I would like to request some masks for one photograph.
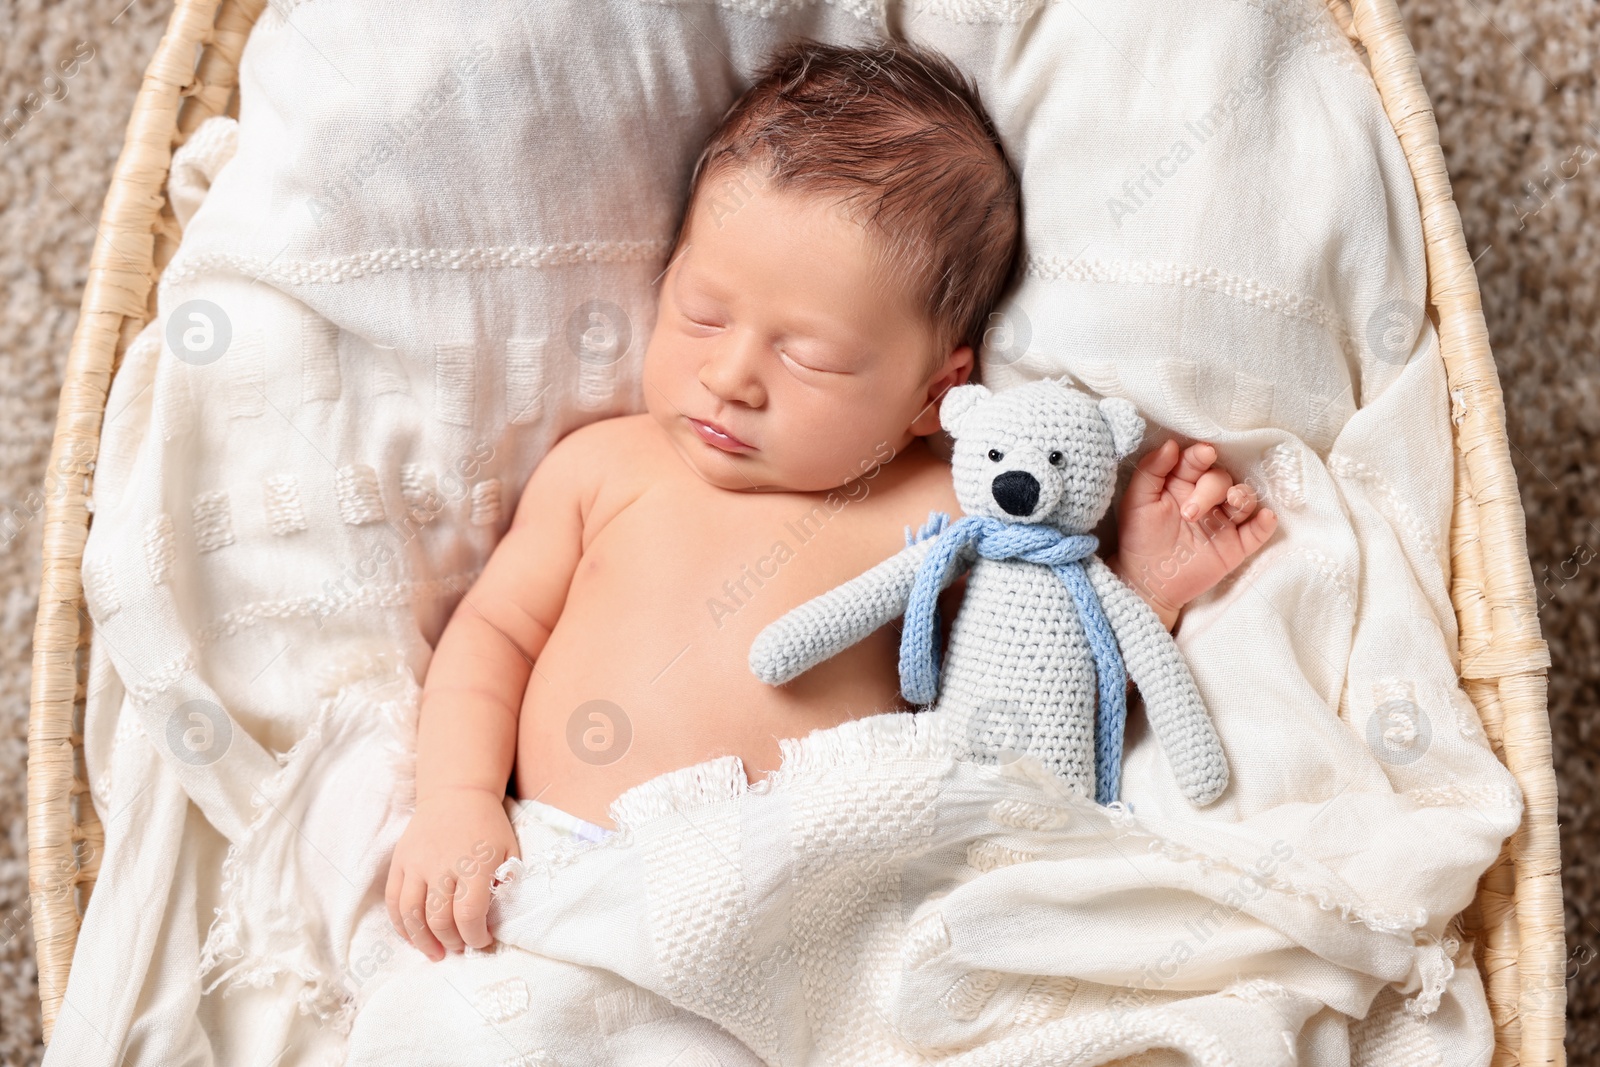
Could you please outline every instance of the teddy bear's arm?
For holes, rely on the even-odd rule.
[[[904,613],[917,570],[935,541],[926,539],[912,545],[860,575],[796,607],[763,629],[752,644],[748,658],[752,670],[765,684],[781,685],[856,643]]]
[[[1086,561],[1089,577],[1118,640],[1129,675],[1142,694],[1150,724],[1166,752],[1182,792],[1193,803],[1204,806],[1218,797],[1228,785],[1229,771],[1222,745],[1182,654],[1154,611],[1097,556]]]

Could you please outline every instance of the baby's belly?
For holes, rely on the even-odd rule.
[[[785,611],[850,576],[801,568],[801,561],[761,566],[761,556],[720,555],[715,562],[684,561],[677,553],[622,560],[591,552],[579,569],[560,618],[533,670],[522,708],[515,779],[518,795],[543,801],[606,827],[608,804],[627,789],[667,771],[728,754],[740,757],[751,780],[778,766],[780,741],[881,711],[905,709],[898,695],[898,632],[892,625],[783,687],[766,687],[748,669],[748,648],[759,630]]]

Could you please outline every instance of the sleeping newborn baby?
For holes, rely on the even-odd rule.
[[[608,805],[624,791],[662,773],[724,755],[738,755],[752,780],[779,764],[779,740],[906,706],[899,695],[897,630],[891,626],[779,688],[762,684],[746,665],[755,634],[788,610],[864,571],[903,548],[905,526],[937,510],[959,515],[949,469],[925,440],[939,430],[939,398],[968,378],[990,312],[1012,279],[1020,249],[1019,185],[969,82],[943,58],[898,44],[863,51],[805,43],[780,53],[714,131],[695,167],[686,211],[660,287],[658,312],[641,371],[647,413],[597,422],[565,436],[530,476],[510,528],[442,634],[421,694],[415,812],[396,848],[385,894],[394,926],[430,958],[492,943],[486,920],[495,866],[520,850],[508,806],[589,838],[604,837]],[[1220,469],[1211,446],[1166,444],[1141,460],[1119,511],[1119,552],[1107,561],[1172,627],[1184,603],[1210,588],[1271,536],[1275,517]],[[942,617],[951,618],[960,589],[946,592]]]

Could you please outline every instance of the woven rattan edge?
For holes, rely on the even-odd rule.
[[[1456,409],[1457,459],[1469,490],[1470,506],[1456,508],[1452,563],[1479,568],[1456,576],[1451,587],[1469,602],[1458,604],[1463,675],[1487,725],[1497,719],[1499,748],[1525,796],[1524,820],[1508,846],[1515,873],[1513,908],[1479,908],[1484,936],[1501,948],[1515,939],[1515,982],[1487,982],[1498,1032],[1515,1027],[1516,1042],[1497,1041],[1495,1061],[1529,1067],[1564,1064],[1565,958],[1553,768],[1545,689],[1549,652],[1540,634],[1525,526],[1505,429],[1503,399],[1488,340],[1477,282],[1448,180],[1437,125],[1395,0],[1354,0],[1353,14],[1383,105],[1405,151],[1416,186],[1427,254],[1430,299],[1437,312],[1441,348]],[[1495,887],[1504,890],[1505,871],[1494,869]],[[1475,552],[1462,551],[1463,541],[1476,541]],[[1503,1000],[1514,991],[1515,1005]]]
[[[155,236],[172,149],[180,140],[180,116],[225,107],[233,89],[245,35],[263,3],[226,3],[219,19],[218,0],[178,0],[137,95],[97,229],[79,319],[68,356],[46,478],[40,596],[34,635],[28,740],[28,833],[30,909],[35,940],[44,1037],[48,1042],[62,1004],[81,919],[79,893],[87,894],[99,869],[103,836],[80,767],[81,738],[75,734],[86,632],[80,568],[89,519],[87,500],[111,376],[126,342],[151,318]],[[198,88],[208,94],[198,101],[185,101]]]

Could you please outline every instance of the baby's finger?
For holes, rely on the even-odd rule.
[[[443,948],[429,930],[425,918],[425,905],[428,885],[424,879],[412,876],[406,878],[400,893],[399,908],[405,935],[409,942],[431,960],[441,960],[444,955]]]
[[[446,951],[453,953],[460,952],[465,946],[456,927],[454,916],[454,907],[456,891],[456,881],[453,875],[445,874],[439,883],[429,890],[427,905],[427,925]]]
[[[403,923],[399,904],[401,887],[404,881],[403,871],[399,864],[391,863],[385,889],[385,902],[389,918],[394,929],[403,939],[409,936]]]
[[[1255,492],[1247,483],[1237,483],[1228,490],[1225,501],[1225,509],[1228,516],[1236,525],[1242,523],[1254,513],[1259,502]]]
[[[1231,476],[1226,471],[1210,470],[1200,476],[1192,492],[1184,503],[1182,513],[1185,520],[1195,522],[1221,504],[1226,498],[1229,490],[1233,484]]]
[[[1207,472],[1211,469],[1217,458],[1217,452],[1214,446],[1204,441],[1190,446],[1182,451],[1182,455],[1173,472],[1172,476],[1184,482],[1195,483]]]
[[[1254,553],[1270,539],[1277,526],[1277,515],[1269,508],[1262,508],[1249,520],[1238,527],[1241,546],[1246,556]]]
[[[1124,497],[1123,508],[1151,505],[1160,501],[1167,476],[1178,462],[1181,450],[1175,440],[1169,440],[1150,452],[1137,463]]]
[[[1136,465],[1136,470],[1159,477],[1165,477],[1176,465],[1182,452],[1175,440],[1169,439],[1160,446],[1146,454]]]
[[[455,922],[463,940],[468,945],[477,949],[487,948],[492,942],[487,926],[486,918],[491,898],[489,875],[468,879],[458,890],[454,905]]]

